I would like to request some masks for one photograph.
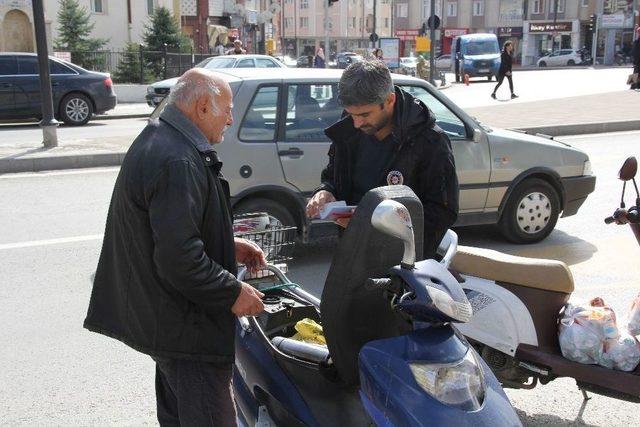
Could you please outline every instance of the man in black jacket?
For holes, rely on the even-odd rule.
[[[402,184],[409,186],[421,200],[424,208],[424,258],[435,256],[436,249],[447,229],[456,221],[458,210],[458,184],[450,141],[444,132],[436,125],[434,116],[425,104],[399,88],[394,88],[389,71],[384,63],[374,60],[354,63],[345,70],[338,86],[339,99],[345,110],[345,118],[324,131],[332,141],[329,153],[329,162],[321,176],[321,184],[307,205],[307,214],[310,218],[317,217],[322,206],[330,201],[343,200],[349,205],[357,204],[365,193],[371,189],[379,186]]]
[[[221,164],[211,144],[222,142],[224,129],[231,124],[232,92],[226,81],[203,69],[195,69],[186,73],[172,89],[168,104],[158,120],[151,121],[133,143],[125,157],[115,185],[108,214],[104,240],[84,328],[118,339],[136,350],[152,356],[156,363],[156,390],[158,417],[160,425],[236,425],[236,415],[230,385],[234,354],[235,316],[254,315],[262,311],[261,293],[235,278],[237,260],[254,268],[264,265],[264,255],[257,245],[242,239],[234,239],[228,185],[220,173]]]

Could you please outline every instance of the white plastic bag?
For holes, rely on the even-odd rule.
[[[602,338],[600,334],[576,322],[571,318],[563,319],[560,327],[559,340],[560,346],[563,356],[568,359],[577,362],[585,364],[595,364],[602,359],[603,351]]]
[[[640,362],[640,345],[636,339],[625,331],[623,331],[618,339],[607,339],[604,346],[606,361],[611,363],[613,368],[622,371],[633,371]]]
[[[631,309],[629,314],[627,328],[630,334],[634,336],[640,335],[640,293],[632,303]]]

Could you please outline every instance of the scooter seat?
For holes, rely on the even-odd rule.
[[[459,246],[455,257],[452,262],[451,267],[458,272],[490,280],[550,291],[565,293],[573,293],[574,285],[572,275],[566,264],[561,261],[521,257],[505,254],[497,251],[475,247]]]

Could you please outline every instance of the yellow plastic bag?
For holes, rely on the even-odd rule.
[[[323,334],[323,330],[322,326],[311,319],[307,318],[301,320],[296,323],[295,328],[297,332],[292,338],[292,339],[304,342],[316,344],[325,345],[326,347],[326,342],[325,338]]]

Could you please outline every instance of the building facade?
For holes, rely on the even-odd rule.
[[[140,43],[144,32],[144,27],[149,21],[149,17],[157,7],[163,6],[172,11],[176,10],[179,3],[175,0],[79,0],[79,4],[91,13],[91,22],[95,24],[91,37],[101,38],[107,40],[105,49],[112,50],[123,49],[127,42]],[[0,0],[0,51],[10,51],[35,52],[36,47],[33,23],[32,0]],[[49,50],[52,51],[53,41],[58,35],[57,15],[59,10],[59,0],[44,0],[45,21]]]

